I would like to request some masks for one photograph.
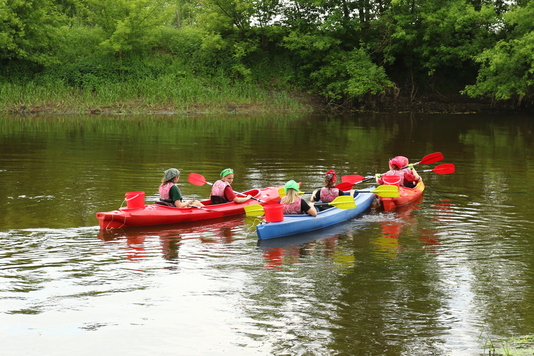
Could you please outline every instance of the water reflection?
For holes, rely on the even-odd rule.
[[[350,269],[354,266],[355,260],[352,249],[347,246],[359,229],[365,228],[367,223],[357,220],[353,220],[338,225],[312,232],[285,237],[263,240],[258,240],[258,247],[262,253],[265,265],[265,269],[274,272],[287,270],[306,259],[313,258],[320,256],[321,260],[327,261],[338,270]]]
[[[481,355],[481,335],[529,334],[534,328],[534,247],[532,243],[534,184],[532,120],[521,117],[385,115],[266,117],[157,118],[151,117],[44,117],[0,118],[0,177],[2,181],[0,213],[0,261],[0,300],[2,351],[7,354],[51,354],[138,353],[164,353],[174,349],[184,354],[220,353],[221,349],[233,355],[262,354]],[[225,166],[239,171],[235,189],[239,191],[283,183],[291,178],[303,182],[306,191],[322,185],[323,172],[334,167],[339,175],[383,173],[388,158],[400,154],[416,159],[436,150],[444,153],[446,162],[455,163],[456,173],[447,175],[427,173],[424,199],[409,210],[388,214],[377,212],[327,230],[286,239],[258,241],[253,228],[257,221],[243,218],[215,221],[211,224],[185,225],[120,231],[110,235],[99,232],[94,212],[118,209],[126,191],[146,191],[147,202],[157,199],[157,187],[164,169],[174,166],[187,173],[200,172],[213,182]],[[210,189],[181,182],[181,188],[188,198],[207,198]]]
[[[129,261],[139,261],[143,260],[147,257],[146,244],[152,245],[155,240],[159,240],[160,253],[163,258],[170,261],[179,259],[179,247],[187,240],[197,240],[204,244],[209,243],[216,243],[229,244],[233,242],[236,237],[238,231],[241,231],[244,221],[244,216],[239,216],[235,217],[231,217],[212,219],[208,222],[203,221],[160,226],[140,227],[132,227],[125,229],[100,230],[98,234],[98,238],[105,242],[126,244],[126,256]],[[151,248],[150,254],[155,252],[153,245]]]

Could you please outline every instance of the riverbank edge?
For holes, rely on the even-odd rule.
[[[486,114],[509,113],[533,113],[532,108],[518,108],[510,102],[494,102],[488,99],[473,99],[461,95],[433,96],[422,96],[416,99],[406,98],[394,98],[374,97],[358,104],[336,104],[328,103],[319,96],[302,93],[289,95],[295,104],[282,107],[269,103],[239,104],[213,105],[197,104],[180,107],[166,104],[156,105],[144,105],[137,103],[118,103],[114,105],[91,105],[82,102],[79,106],[63,106],[59,103],[48,103],[37,105],[8,105],[0,108],[0,113],[24,115],[49,114],[124,115],[195,115],[218,114],[250,114],[273,113],[285,114],[304,113],[345,113],[349,112],[370,113],[409,113],[432,114]]]

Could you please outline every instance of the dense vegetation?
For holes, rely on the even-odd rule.
[[[494,103],[504,102],[515,107],[529,107],[533,104],[534,67],[534,0],[468,0],[262,0],[4,0],[0,4],[0,104],[4,109],[14,105],[46,105],[71,106],[78,102],[93,108],[108,105],[190,109],[213,105],[229,108],[270,102],[274,106],[290,106],[289,93],[307,92],[329,103],[348,107],[394,100],[399,97],[415,100],[423,94],[445,95],[462,93],[465,97],[490,98]]]

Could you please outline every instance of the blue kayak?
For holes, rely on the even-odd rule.
[[[343,222],[353,218],[363,213],[369,209],[375,197],[374,193],[365,193],[361,192],[356,194],[354,198],[357,207],[350,209],[340,209],[336,207],[332,207],[326,210],[319,211],[315,218],[307,214],[300,214],[284,215],[283,221],[277,222],[263,222],[255,227],[259,239],[263,240],[292,235],[317,230]],[[369,191],[374,188],[368,188]]]

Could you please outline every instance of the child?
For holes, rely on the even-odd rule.
[[[306,213],[312,216],[317,216],[317,211],[314,206],[311,206],[298,195],[298,192],[300,187],[298,183],[293,180],[291,180],[286,183],[284,188],[286,193],[286,196],[282,198],[281,203],[284,204],[284,214],[302,214]]]

